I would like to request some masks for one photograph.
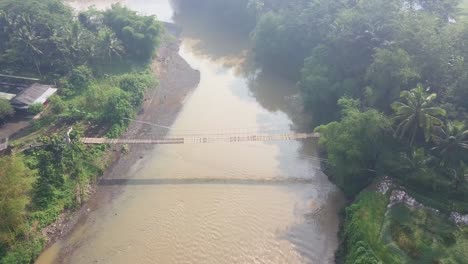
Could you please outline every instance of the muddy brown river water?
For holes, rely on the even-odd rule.
[[[57,263],[215,263],[332,263],[337,244],[338,212],[342,204],[342,195],[319,169],[316,148],[313,142],[295,141],[227,144],[223,143],[155,146],[149,155],[129,169],[127,185],[122,186],[121,192],[108,203],[91,212],[84,223],[76,226],[70,235],[49,247],[38,260],[38,264]],[[174,22],[183,28],[180,54],[194,68],[200,70],[201,82],[185,103],[169,133],[173,135],[184,133],[210,133],[222,131],[241,132],[256,132],[275,129],[294,131],[301,117],[294,114],[291,97],[298,92],[294,83],[266,72],[246,70],[249,58],[248,35],[223,30],[195,12],[174,12],[169,0],[125,0],[119,2],[143,14],[156,14],[161,20]],[[85,8],[91,4],[102,9],[117,1],[96,1],[72,1],[73,8]]]

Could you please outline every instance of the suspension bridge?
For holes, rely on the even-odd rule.
[[[170,136],[159,135],[155,136],[149,136],[142,138],[98,138],[84,137],[79,140],[85,144],[196,144],[219,143],[252,142],[265,141],[291,140],[310,139],[316,139],[320,137],[319,133],[296,133],[278,124],[268,124],[253,127],[233,128],[210,130],[180,129],[129,118],[124,118],[127,120],[147,125],[174,132],[174,134]],[[69,140],[69,135],[72,129],[67,132],[67,137]]]
[[[293,140],[320,138],[318,133],[285,133],[269,134],[265,133],[253,134],[240,134],[232,133],[230,134],[192,135],[183,136],[161,137],[133,138],[120,138],[116,139],[106,138],[80,138],[81,142],[85,144],[197,144],[220,143],[252,142],[263,141]]]

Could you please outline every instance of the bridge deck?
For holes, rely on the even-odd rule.
[[[211,137],[205,137],[201,136],[195,137],[180,137],[168,138],[124,139],[95,138],[81,138],[81,142],[85,144],[189,144],[212,143],[220,143],[225,142],[229,143],[242,142],[267,141],[284,140],[292,140],[314,138],[319,138],[319,133],[287,133],[285,134],[271,134],[249,135],[231,135]]]

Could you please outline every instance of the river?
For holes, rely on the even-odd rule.
[[[227,144],[223,143],[156,146],[149,156],[129,169],[128,178],[132,179],[112,201],[89,213],[86,221],[76,226],[70,235],[51,246],[39,257],[38,264],[55,263],[247,263],[333,263],[337,246],[338,214],[343,200],[341,194],[320,170],[314,143],[299,141]],[[141,13],[157,15],[161,20],[174,22],[183,28],[180,55],[194,68],[200,71],[200,84],[187,99],[170,132],[173,136],[181,132],[212,133],[222,131],[255,131],[272,129],[295,130],[300,119],[290,105],[292,96],[298,92],[293,82],[266,72],[247,70],[250,53],[247,34],[226,30],[194,11],[186,10],[175,15],[169,0],[125,0],[121,3]],[[92,4],[103,9],[116,1],[72,1],[73,8],[84,8]]]

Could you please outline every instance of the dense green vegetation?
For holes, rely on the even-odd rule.
[[[346,209],[342,235],[343,244],[338,261],[351,263],[466,263],[467,227],[456,227],[447,217],[450,212],[468,213],[468,49],[467,1],[454,0],[361,0],[241,0],[181,1],[183,5],[215,13],[221,20],[250,31],[256,60],[261,66],[296,79],[300,88],[305,111],[309,113],[321,135],[319,143],[328,159],[325,165],[330,177],[353,203]],[[28,150],[23,154],[1,158],[0,190],[0,263],[30,263],[40,251],[44,242],[38,231],[55,220],[64,209],[76,207],[86,198],[87,187],[104,168],[105,147],[85,147],[75,140],[68,146],[61,135],[66,126],[75,125],[74,139],[82,134],[98,133],[113,137],[120,135],[142,100],[146,89],[155,85],[152,75],[145,71],[145,65],[154,53],[161,35],[161,26],[153,17],[143,16],[118,5],[106,11],[89,10],[76,15],[58,0],[0,0],[0,65],[4,73],[30,75],[57,83],[60,88],[59,95],[52,97],[43,117],[32,125],[32,131],[48,131],[56,134],[39,139],[43,146]],[[440,213],[398,205],[388,209],[388,198],[367,187],[382,175],[390,176],[393,181],[423,204],[438,209]],[[10,105],[0,99],[0,122],[12,114]],[[120,70],[109,72],[109,65]],[[19,140],[18,146],[27,144]]]
[[[359,197],[347,210],[344,222],[344,244],[342,260],[346,263],[466,263],[466,256],[456,253],[468,240],[466,234],[456,228],[446,215],[453,211],[468,213],[468,58],[468,26],[466,22],[467,1],[449,0],[430,1],[380,0],[351,1],[303,0],[282,1],[270,0],[227,1],[218,2],[215,9],[232,6],[239,11],[244,5],[244,12],[236,12],[243,22],[255,17],[256,22],[251,27],[251,37],[256,59],[260,66],[298,80],[305,110],[311,115],[317,131],[321,133],[320,144],[328,160],[324,165],[330,177],[344,192],[350,200]],[[408,208],[399,211],[406,219],[391,217],[397,209],[386,210],[387,200],[374,192],[359,194],[381,175],[391,176],[392,180],[423,204],[440,210],[440,215],[414,211]],[[387,241],[380,235],[384,221],[392,229]]]
[[[144,94],[147,89],[156,87],[157,83],[149,69],[148,65],[158,45],[162,32],[162,26],[151,16],[139,16],[133,11],[116,4],[106,11],[91,10],[75,15],[71,9],[58,0],[30,0],[24,1],[0,0],[0,67],[4,73],[39,77],[44,81],[56,84],[59,89],[58,94],[51,97],[47,109],[42,105],[34,105],[28,110],[33,114],[43,111],[41,119],[33,121],[25,136],[12,141],[15,149],[26,149],[22,155],[15,154],[0,157],[0,263],[32,263],[41,251],[45,243],[41,230],[55,221],[64,210],[77,208],[88,197],[90,187],[104,170],[109,160],[105,146],[84,146],[77,139],[82,135],[117,137],[124,132],[131,118],[144,100]],[[8,102],[0,100],[0,122],[14,113]],[[71,125],[74,129],[70,136],[71,142],[65,141],[65,133]]]
[[[346,250],[348,254],[345,263],[355,264],[372,263],[397,263],[398,259],[387,251],[387,247],[381,239],[380,232],[384,219],[386,208],[388,202],[386,197],[380,194],[373,192],[364,192],[359,195],[354,204],[346,208],[346,225],[344,230],[344,234],[346,238],[344,242]]]
[[[391,126],[390,120],[382,114],[373,109],[362,111],[359,109],[360,105],[359,101],[346,98],[342,98],[339,103],[344,106],[343,113],[343,117],[340,122],[332,122],[326,125],[319,126],[316,130],[321,133],[320,144],[325,147],[328,153],[328,159],[331,166],[328,168],[330,173],[334,178],[334,182],[342,188],[345,193],[350,196],[356,194],[371,182],[380,166],[381,158],[386,156],[385,152],[389,151],[390,146],[393,142],[391,135],[387,132]]]
[[[154,52],[163,28],[152,16],[138,16],[135,12],[123,7],[116,5],[104,12],[93,10],[82,13],[76,18],[70,9],[59,0],[49,0],[45,1],[33,0],[19,2],[3,0],[0,4],[0,37],[2,41],[0,45],[0,63],[4,72],[11,73],[33,74],[41,77],[45,75],[54,77],[65,75],[77,66],[87,64],[95,65],[117,60],[149,60]]]
[[[353,204],[346,209],[345,227],[342,234],[344,238],[342,251],[338,254],[344,254],[345,263],[440,263],[465,263],[468,256],[465,248],[468,244],[467,235],[468,227],[458,227],[444,216],[426,209],[411,209],[403,205],[397,205],[387,210],[388,197],[372,191],[364,191],[358,196]]]

